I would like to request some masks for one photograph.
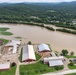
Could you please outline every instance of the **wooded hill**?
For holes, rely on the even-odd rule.
[[[76,2],[72,2],[68,3],[62,2],[64,3],[19,3],[15,4],[5,3],[0,4],[0,22],[9,22],[7,23],[11,22],[15,23],[15,22],[19,23],[17,22],[30,22],[45,23],[53,23],[55,21],[62,23],[67,23],[68,24],[72,22],[72,21],[76,19]]]

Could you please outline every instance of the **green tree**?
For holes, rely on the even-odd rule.
[[[68,50],[62,50],[62,53],[65,57],[68,53]]]
[[[14,61],[11,65],[12,67],[16,66],[16,63]]]
[[[32,43],[33,42],[29,41],[28,44],[31,45]]]
[[[69,54],[73,56],[74,54],[73,50],[72,52]]]

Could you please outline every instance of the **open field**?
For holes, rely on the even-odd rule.
[[[1,35],[5,35],[10,36],[8,35],[13,35],[13,33],[6,31],[10,29],[10,28],[3,27],[1,28],[0,29],[0,33]]]
[[[10,29],[5,27],[4,28],[0,28],[0,31],[6,31]]]
[[[20,75],[24,75],[21,73],[25,73],[23,74],[26,75],[28,72],[29,74],[27,75],[35,75],[44,73],[53,72],[56,70],[53,68],[48,67],[48,65],[44,64],[41,62],[36,62],[38,63],[27,65],[21,65],[20,68]]]
[[[1,35],[4,35],[9,36],[14,34],[10,32],[9,32],[0,32]]]
[[[12,67],[11,66],[10,70],[0,71],[0,75],[15,75],[16,67],[16,66]]]

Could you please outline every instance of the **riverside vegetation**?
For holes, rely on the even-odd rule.
[[[7,35],[8,36],[13,35],[13,33],[6,31],[10,29],[8,28],[0,28],[0,34],[3,35]]]

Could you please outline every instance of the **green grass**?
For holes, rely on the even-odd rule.
[[[1,38],[0,39],[1,40],[5,41],[2,43],[5,44],[9,41],[9,40]]]
[[[13,68],[12,66],[10,70],[6,70],[0,71],[0,75],[15,75],[16,67],[15,65]]]
[[[76,73],[71,73],[69,74],[64,74],[67,75],[76,75]]]
[[[1,35],[5,35],[10,36],[8,35],[13,35],[13,33],[9,32],[6,31],[10,29],[8,28],[0,28],[0,33]]]
[[[9,30],[9,28],[0,28],[0,31],[5,31]]]
[[[40,55],[36,54],[35,53],[36,57],[36,61],[40,59],[42,57]]]
[[[76,58],[76,56],[67,55],[64,57],[69,58]]]
[[[76,65],[72,66],[68,65],[68,68],[71,69],[76,69]]]
[[[54,72],[55,70],[55,69],[50,67],[46,64],[44,64],[41,62],[36,62],[38,63],[27,65],[20,65],[20,71],[20,75],[24,75],[22,74],[21,73],[22,71],[24,74],[25,75],[36,75],[46,73],[50,72]],[[25,74],[28,73],[30,74]]]
[[[4,32],[0,32],[1,35],[6,35],[9,36],[14,34],[10,32],[6,32],[2,31]]]

